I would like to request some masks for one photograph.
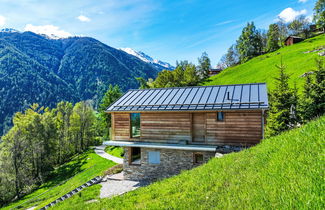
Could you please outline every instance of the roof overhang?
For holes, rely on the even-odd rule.
[[[216,152],[217,146],[196,145],[176,144],[168,144],[158,143],[144,142],[116,141],[107,141],[102,144],[109,146],[131,147],[140,147],[144,148],[161,149],[183,150],[192,151],[199,151]]]
[[[270,109],[267,107],[265,108],[256,108],[246,109],[242,108],[238,109],[214,109],[196,110],[190,110],[192,109],[186,110],[139,110],[141,111],[135,110],[116,110],[104,111],[107,113],[149,113],[166,112],[191,112],[189,113],[196,112],[219,112],[217,111],[230,112],[247,111],[265,111]]]

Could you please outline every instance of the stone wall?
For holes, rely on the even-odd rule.
[[[145,179],[152,180],[169,177],[178,174],[183,170],[188,170],[199,165],[194,163],[194,153],[199,153],[203,154],[204,161],[202,162],[207,162],[210,158],[214,157],[215,153],[213,152],[198,152],[178,150],[156,149],[145,148],[141,148],[141,165],[135,165],[129,164],[129,148],[125,148],[124,165],[124,169],[123,171],[125,179],[137,180],[141,180]],[[160,151],[160,164],[148,164],[148,151]]]

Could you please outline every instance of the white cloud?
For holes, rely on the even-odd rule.
[[[298,2],[303,3],[307,2],[309,0],[298,0]]]
[[[6,18],[5,17],[0,15],[0,27],[4,26],[6,22]]]
[[[219,26],[228,24],[233,22],[236,20],[229,20],[221,22],[220,22],[215,25],[218,26]]]
[[[59,27],[52,25],[45,25],[35,26],[31,24],[27,24],[24,29],[24,31],[31,31],[38,34],[44,34],[52,38],[66,38],[72,36],[70,33],[63,30],[60,30]]]
[[[305,15],[307,12],[307,10],[305,9],[298,11],[295,10],[291,8],[287,8],[283,10],[278,16],[278,18],[284,21],[285,22],[290,22],[292,21],[297,17],[301,15]]]
[[[82,22],[90,22],[91,20],[91,19],[83,15],[81,15],[76,18]]]

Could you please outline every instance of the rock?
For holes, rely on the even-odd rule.
[[[325,56],[325,51],[321,51],[323,52],[319,52],[318,55],[323,56]]]
[[[223,154],[221,153],[215,153],[215,157],[218,158],[224,157],[223,156]]]

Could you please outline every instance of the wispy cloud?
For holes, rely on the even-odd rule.
[[[229,20],[221,22],[220,22],[214,25],[216,26],[220,26],[225,25],[236,21],[234,20]]]
[[[24,31],[31,31],[38,34],[44,34],[50,37],[55,37],[53,36],[60,38],[64,38],[72,36],[70,33],[63,30],[59,29],[59,27],[52,25],[42,25],[36,26],[31,24],[27,24],[24,29]]]
[[[90,18],[83,15],[81,15],[76,18],[82,22],[89,22],[92,20]]]
[[[297,1],[301,3],[305,3],[309,0],[299,0]]]
[[[290,22],[292,21],[297,17],[301,15],[303,15],[307,14],[307,10],[305,9],[301,10],[297,10],[297,11],[289,7],[289,8],[284,9],[278,16],[278,18],[284,21],[285,22]]]
[[[0,27],[3,27],[4,26],[6,22],[6,18],[5,17],[0,15]]]

